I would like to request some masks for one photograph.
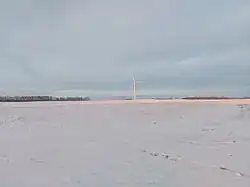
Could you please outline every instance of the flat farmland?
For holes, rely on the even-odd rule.
[[[223,102],[182,101],[160,102],[135,102],[131,101],[125,102],[113,101],[115,102],[59,102],[27,103],[0,103],[0,186],[7,187],[76,187],[80,186],[89,187],[114,187],[121,186],[128,187],[165,186],[178,187],[182,186],[189,187],[199,187],[203,186],[212,187],[233,186],[250,187],[250,105],[237,105],[245,101]]]

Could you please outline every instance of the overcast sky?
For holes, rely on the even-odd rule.
[[[181,93],[193,91],[200,92],[204,91],[214,93],[218,92],[227,93],[250,94],[250,0],[244,0],[119,0],[0,0],[0,94],[36,94],[43,93],[54,94],[63,93],[78,94],[93,91],[107,92],[111,90],[121,91],[128,90],[131,84],[131,75],[142,81],[138,87],[142,90],[154,92]]]

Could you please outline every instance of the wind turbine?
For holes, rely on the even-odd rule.
[[[136,100],[136,81],[134,77],[135,76],[132,76],[133,82],[133,100]]]
[[[133,75],[131,76],[133,81],[133,85],[130,85],[133,87],[132,90],[132,100],[136,100],[137,98],[137,93],[136,95],[137,89],[137,84],[140,83],[138,84],[145,82],[142,80],[135,80],[134,76]],[[131,91],[131,87],[130,88]]]

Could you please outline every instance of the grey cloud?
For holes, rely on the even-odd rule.
[[[52,93],[62,90],[92,90],[127,89],[131,82],[131,75],[135,74],[137,79],[143,79],[145,83],[141,86],[147,89],[191,89],[220,88],[245,89],[249,87],[250,55],[250,34],[250,4],[248,0],[228,1],[221,0],[201,1],[197,0],[185,1],[174,0],[136,1],[129,0],[125,1],[105,0],[86,1],[74,0],[70,1],[48,0],[41,1],[29,0],[1,0],[0,5],[0,66],[0,85],[5,91],[14,90],[21,93],[20,87],[42,92]]]

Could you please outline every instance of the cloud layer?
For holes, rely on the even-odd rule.
[[[82,90],[127,90],[131,83],[131,75],[144,82],[139,87],[146,90],[168,90],[168,92],[185,92],[185,90],[206,90],[226,92],[235,91],[239,94],[250,94],[250,28],[250,2],[246,0],[231,1],[217,0],[204,1],[196,0],[183,1],[177,0],[128,0],[124,1],[108,0],[104,1],[98,0],[73,0],[69,1],[63,0],[45,0],[41,1],[29,0],[1,0],[0,5],[0,82],[1,92],[19,94],[26,93],[55,93],[72,90],[78,92]]]

